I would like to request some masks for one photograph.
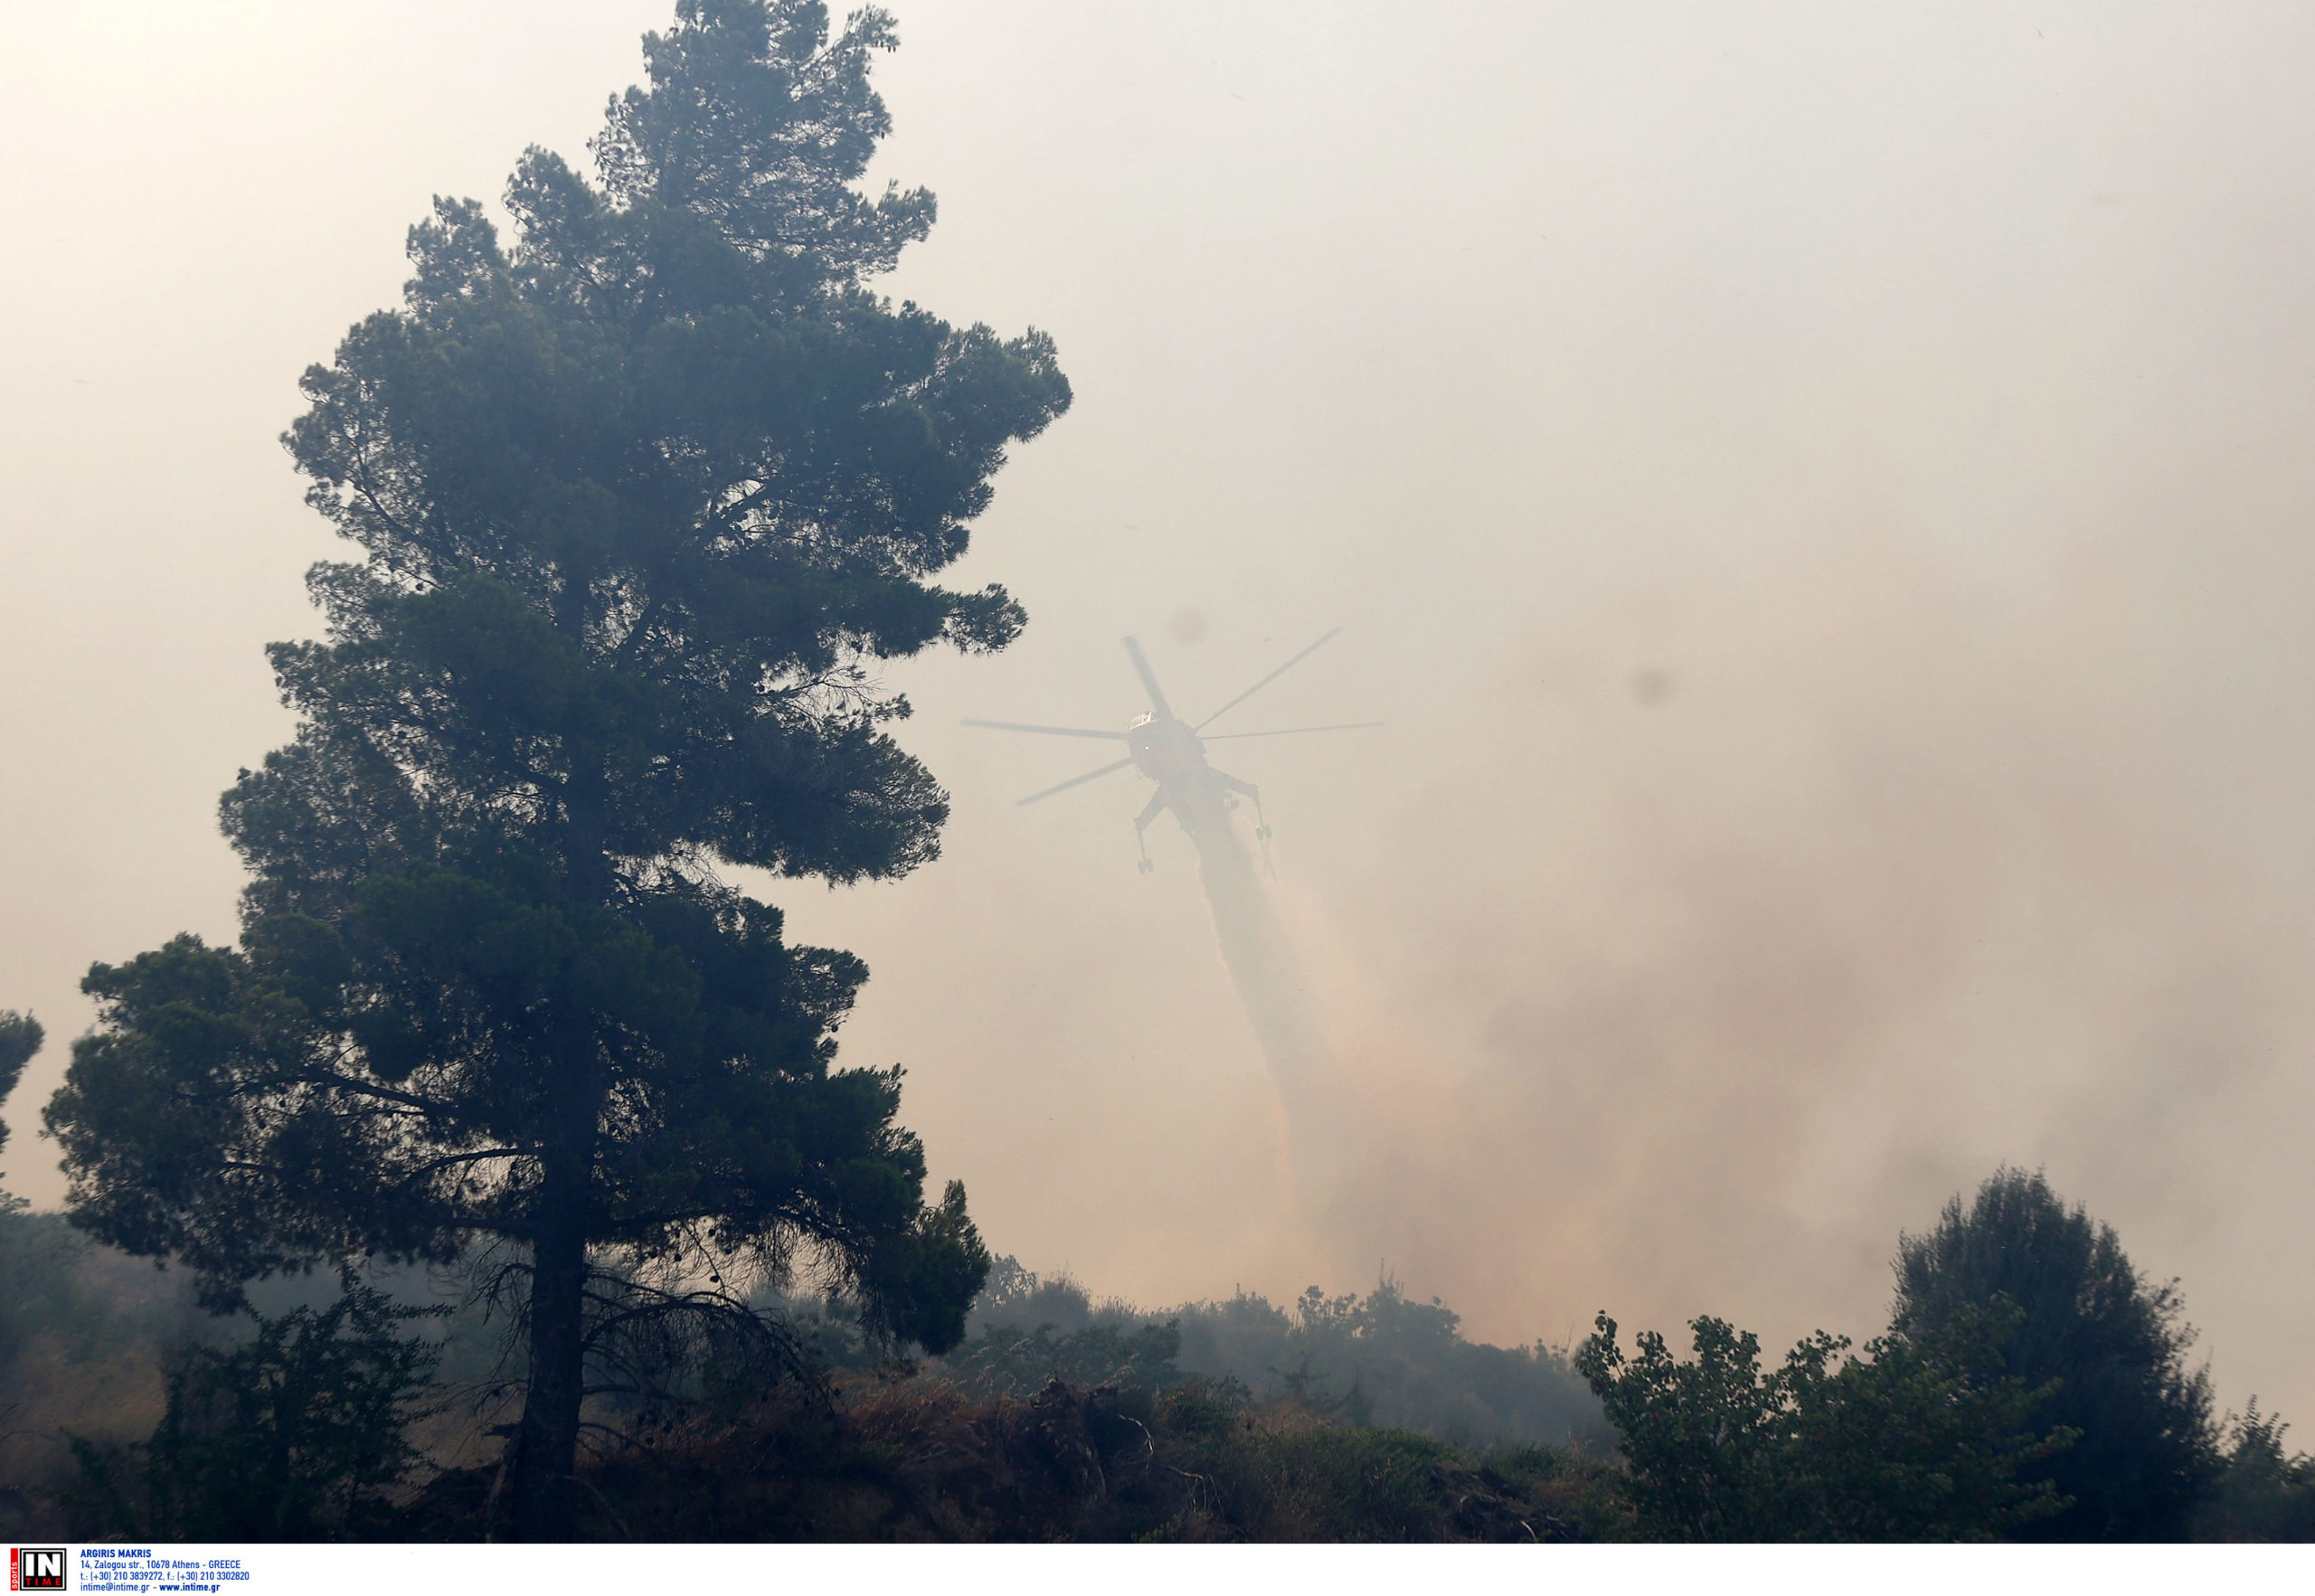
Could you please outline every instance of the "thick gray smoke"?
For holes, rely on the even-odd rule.
[[[2269,668],[2301,681],[2315,660],[2248,616],[2196,615],[2147,543],[2118,535],[2033,590],[1992,589],[1863,521],[1781,539],[1584,616],[1563,614],[1502,654],[1438,746],[1440,775],[1399,809],[1387,855],[1310,913],[1360,929],[1337,971],[1375,1131],[1358,1201],[1336,1223],[1454,1299],[1531,1325],[1610,1305],[1629,1323],[1716,1311],[1783,1333],[1877,1324],[1894,1236],[2002,1160],[2034,1165],[2121,1227],[2143,1267],[2185,1274],[2199,1317],[2244,1325],[2291,1284],[2286,1213],[2310,1195],[2296,1156],[2310,1125],[2308,968],[2315,949],[2287,794],[2307,791],[2303,752],[2215,745],[2215,722],[2244,709],[2173,673],[2176,647],[2271,650]],[[2213,1344],[2225,1375],[2260,1358],[2236,1334]]]

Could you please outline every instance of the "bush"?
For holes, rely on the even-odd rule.
[[[107,1449],[76,1437],[73,1445],[82,1478],[67,1503],[77,1537],[279,1541],[358,1537],[377,1533],[389,1523],[392,1494],[420,1461],[404,1431],[425,1411],[421,1402],[439,1344],[401,1336],[402,1325],[437,1311],[401,1306],[347,1274],[338,1301],[320,1310],[306,1306],[272,1318],[252,1313],[255,1335],[239,1346],[184,1348],[167,1373],[166,1412],[150,1440],[136,1447]]]
[[[2197,1518],[2197,1539],[2235,1542],[2315,1542],[2315,1459],[2303,1453],[2285,1454],[2282,1440],[2288,1426],[2277,1417],[2261,1413],[2254,1397],[2243,1415],[2230,1416],[2225,1464]]]
[[[1963,1314],[1933,1332],[1904,1324],[1850,1356],[1848,1339],[1819,1333],[1789,1352],[1781,1368],[1762,1374],[1757,1337],[1708,1316],[1692,1322],[1693,1362],[1675,1359],[1660,1334],[1642,1332],[1634,1359],[1621,1353],[1615,1322],[1603,1314],[1575,1359],[1619,1431],[1627,1469],[1624,1483],[1642,1532],[1653,1538],[1688,1541],[1934,1541],[1996,1539],[2062,1509],[2049,1482],[2023,1479],[2022,1470],[2071,1440],[2064,1431],[2037,1437],[2029,1415],[2048,1395],[2004,1373],[1997,1346],[2021,1316],[1999,1304]]]
[[[1051,1351],[1041,1355],[1034,1339],[1018,1349],[1025,1355],[1055,1355],[1071,1336],[1106,1330],[1122,1335],[1173,1324],[1180,1336],[1175,1361],[1183,1374],[1240,1380],[1255,1396],[1278,1399],[1323,1416],[1420,1431],[1466,1447],[1606,1444],[1610,1437],[1597,1403],[1561,1352],[1540,1344],[1506,1348],[1465,1340],[1457,1314],[1436,1300],[1420,1303],[1386,1278],[1367,1294],[1330,1297],[1311,1287],[1287,1310],[1243,1290],[1226,1299],[1186,1304],[1157,1316],[1113,1299],[1097,1305],[1067,1277],[1042,1278],[1008,1258],[998,1258],[970,1321],[985,1338],[1006,1327],[1054,1336]],[[1087,1366],[1068,1374],[1056,1363],[1051,1371],[1098,1384],[1106,1377]],[[972,1355],[977,1341],[950,1355],[950,1367]]]

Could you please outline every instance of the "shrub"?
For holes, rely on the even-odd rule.
[[[2063,1507],[2048,1482],[2022,1479],[2020,1471],[2071,1439],[2063,1431],[2037,1437],[2028,1417],[2047,1394],[2003,1372],[1997,1346],[2020,1316],[2002,1305],[1961,1315],[1934,1332],[1904,1324],[1850,1356],[1848,1340],[1819,1332],[1788,1353],[1782,1367],[1762,1374],[1757,1337],[1709,1316],[1692,1322],[1693,1361],[1676,1359],[1659,1333],[1641,1332],[1636,1358],[1622,1354],[1615,1322],[1603,1314],[1574,1358],[1619,1431],[1628,1470],[1624,1483],[1642,1532],[1653,1538],[1692,1541],[1899,1541],[1994,1539]]]
[[[2303,1453],[2285,1454],[2282,1439],[2289,1426],[2274,1415],[2262,1413],[2254,1397],[2242,1415],[2230,1415],[2224,1466],[2197,1516],[2197,1539],[2237,1542],[2315,1542],[2315,1459]]]
[[[133,1448],[106,1449],[75,1438],[81,1478],[68,1505],[81,1536],[133,1535],[157,1539],[281,1541],[354,1537],[374,1533],[387,1523],[392,1493],[420,1461],[404,1432],[420,1415],[438,1345],[401,1335],[402,1326],[436,1311],[400,1306],[347,1273],[337,1302],[321,1309],[303,1306],[274,1317],[251,1313],[256,1334],[236,1347],[185,1347],[168,1372],[165,1415],[149,1440]]]

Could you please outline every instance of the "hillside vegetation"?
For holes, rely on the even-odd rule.
[[[1708,1317],[1691,1325],[1687,1356],[1653,1331],[1629,1348],[1609,1317],[1578,1347],[1495,1347],[1465,1340],[1453,1310],[1384,1281],[1362,1296],[1307,1292],[1286,1308],[1247,1292],[1153,1313],[997,1259],[959,1344],[944,1355],[903,1357],[844,1300],[757,1289],[758,1341],[628,1344],[591,1397],[574,1535],[651,1540],[1580,1540],[2306,1539],[2315,1535],[2315,1460],[2289,1448],[2283,1421],[2257,1408],[2216,1421],[2170,1289],[2140,1282],[2106,1230],[2060,1203],[2038,1176],[2004,1170],[1901,1251],[1898,1317],[1862,1348],[1823,1333],[1768,1361],[1753,1336]],[[519,1328],[494,1304],[487,1269],[275,1280],[232,1318],[201,1313],[184,1284],[17,1206],[0,1214],[0,1263],[15,1287],[0,1316],[0,1377],[11,1428],[0,1450],[0,1530],[45,1537],[476,1539],[506,1535],[509,1396],[524,1379]],[[1998,1282],[2022,1270],[2044,1288],[2022,1304]],[[2053,1285],[2070,1258],[2093,1289]]]

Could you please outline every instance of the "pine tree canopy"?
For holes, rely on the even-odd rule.
[[[2050,1384],[2055,1393],[2036,1420],[2046,1431],[2062,1427],[2079,1432],[2079,1441],[2036,1466],[2031,1476],[2047,1479],[2068,1501],[2066,1510],[2035,1529],[2034,1537],[2071,1541],[2150,1540],[2180,1536],[2221,1468],[2208,1372],[2187,1362],[2194,1337],[2175,1281],[2160,1284],[2142,1279],[2126,1256],[2114,1230],[2060,1199],[2041,1173],[2003,1167],[1984,1181],[1966,1209],[1957,1194],[1929,1233],[1903,1238],[1895,1264],[1900,1312],[1927,1327],[1942,1325],[1998,1297],[2016,1304],[2021,1315],[1999,1347],[2008,1372],[2034,1385]]]
[[[11,1010],[0,1010],[0,1100],[13,1091],[27,1062],[39,1052],[43,1041],[43,1029],[32,1015]],[[5,1147],[9,1129],[0,1121],[0,1147]]]
[[[329,1259],[446,1259],[485,1237],[508,1238],[531,1259],[531,1388],[515,1493],[527,1534],[552,1534],[577,1421],[589,1258],[749,1257],[775,1272],[808,1260],[897,1338],[950,1345],[987,1262],[956,1187],[928,1207],[921,1144],[896,1123],[900,1071],[834,1068],[834,1033],[866,973],[849,954],[786,945],[779,911],[723,883],[729,865],[845,883],[898,875],[935,856],[945,795],[887,730],[908,708],[875,671],[934,645],[1000,648],[1025,619],[1005,591],[942,589],[1011,442],[1035,436],[1070,401],[1049,339],[956,327],[867,287],[932,221],[930,194],[855,187],[889,121],[867,68],[894,41],[887,17],[863,11],[831,37],[825,6],[802,0],[682,0],[674,27],[646,41],[648,83],[611,100],[591,180],[544,149],[525,153],[506,191],[511,245],[473,200],[441,200],[411,234],[405,303],[362,321],[302,384],[311,405],[285,438],[316,506],[364,555],[310,574],[327,637],[269,651],[298,735],[224,795],[223,828],[251,870],[238,948],[184,938],[88,977],[103,1007],[47,1118],[64,1147],[76,1222],[116,1245],[189,1262],[225,1303],[241,1281]]]

